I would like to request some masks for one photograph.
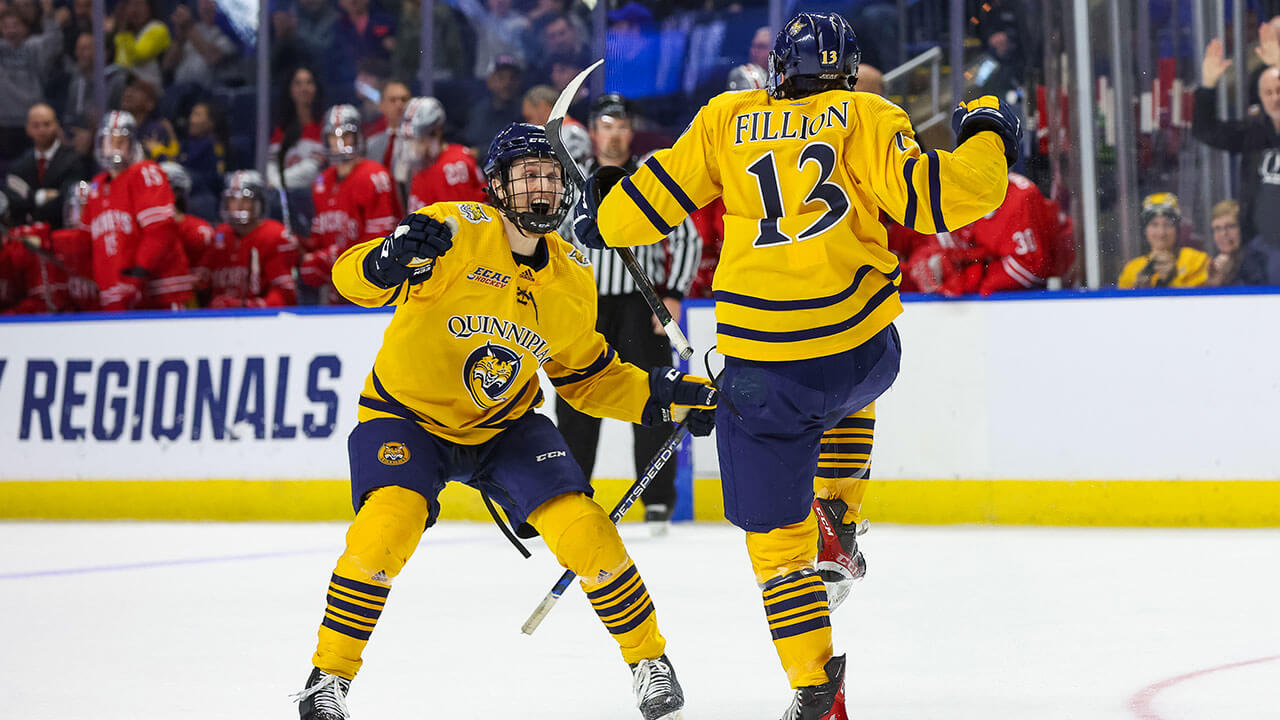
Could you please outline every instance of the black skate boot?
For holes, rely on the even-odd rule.
[[[869,524],[866,520],[859,524],[841,522],[848,507],[842,499],[814,499],[814,508],[819,524],[819,549],[816,567],[826,587],[830,612],[834,612],[845,599],[852,587],[853,582],[864,576],[866,571],[866,561],[857,546],[857,536],[867,532]]]
[[[644,660],[630,666],[633,673],[633,689],[644,720],[679,720],[684,703],[683,692],[666,654],[656,659]]]
[[[306,688],[292,697],[298,701],[301,720],[349,720],[350,716],[344,700],[350,686],[350,680],[324,672],[315,667],[307,680]]]
[[[798,687],[792,702],[780,720],[848,720],[845,704],[844,684],[846,661],[846,657],[842,655],[831,658],[826,664],[825,669],[829,681],[821,685]]]
[[[671,526],[672,509],[667,504],[646,504],[645,509],[645,522],[652,537],[663,537],[667,535]]]

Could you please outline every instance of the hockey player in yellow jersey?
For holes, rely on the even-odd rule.
[[[875,94],[854,92],[859,54],[853,30],[836,14],[801,13],[782,27],[775,40],[767,89],[725,93],[708,102],[671,149],[660,151],[629,177],[602,167],[587,181],[574,227],[578,239],[589,246],[646,244],[657,241],[686,215],[720,196],[725,206],[723,247],[713,281],[719,351],[726,357],[716,424],[726,518],[747,532],[747,545],[776,649],[795,693],[783,720],[841,720],[847,717],[844,704],[845,657],[833,655],[827,591],[813,564],[820,545],[852,539],[847,527],[821,534],[813,509],[815,477],[822,495],[849,499],[840,521],[853,521],[863,488],[854,477],[833,477],[826,488],[822,471],[851,469],[863,447],[857,415],[894,382],[901,350],[893,320],[902,310],[897,290],[900,272],[877,215],[882,211],[905,226],[929,234],[963,226],[998,208],[1004,199],[1008,167],[1016,158],[1021,126],[1012,111],[991,96],[960,104],[952,119],[958,142],[955,152],[921,150],[904,111]]]
[[[679,718],[684,696],[666,654],[651,598],[606,512],[590,498],[591,488],[552,422],[533,410],[543,402],[537,373],[541,367],[560,394],[581,411],[641,424],[669,420],[674,407],[693,408],[690,430],[703,436],[711,432],[716,393],[709,382],[665,367],[646,372],[621,361],[595,330],[596,295],[589,262],[555,232],[570,205],[563,172],[541,127],[514,123],[495,137],[485,166],[491,203],[438,203],[406,217],[390,236],[351,247],[335,264],[332,281],[344,296],[360,306],[396,308],[359,401],[359,422],[348,440],[355,516],[330,581],[311,674],[298,698],[302,720],[346,720],[346,694],[397,575],[439,513],[438,493],[449,480],[466,482],[500,504],[523,538],[540,534],[562,565],[580,576],[589,600],[631,667],[638,708],[645,720]]]

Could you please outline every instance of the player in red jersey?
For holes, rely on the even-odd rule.
[[[968,236],[974,245],[984,250],[987,257],[986,271],[977,290],[984,295],[1000,291],[1044,288],[1049,277],[1065,275],[1074,261],[1073,226],[1069,217],[1061,211],[1057,203],[1043,196],[1035,184],[1025,177],[1015,173],[1009,173],[1009,186],[1004,203],[993,213],[962,229],[959,233]]]
[[[62,263],[66,271],[71,310],[83,312],[95,311],[100,308],[97,283],[94,279],[93,242],[88,226],[82,222],[83,210],[87,202],[91,184],[82,180],[73,187],[64,205],[64,227],[51,232],[51,243],[54,254]]]
[[[100,293],[101,309],[111,311],[134,309],[170,309],[183,307],[192,299],[192,281],[186,256],[178,238],[172,190],[158,164],[143,158],[135,119],[127,112],[113,111],[106,114],[98,133],[95,155],[103,171],[93,179],[83,215],[93,237],[94,249],[94,274]]]
[[[228,175],[223,197],[222,213],[224,222],[216,229],[214,239],[202,256],[199,265],[210,278],[211,308],[286,306],[296,304],[296,287],[294,272],[298,259],[298,248],[294,239],[282,223],[265,217],[267,186],[261,175],[255,171],[236,171]]]
[[[324,133],[329,153],[330,166],[317,179],[313,187],[315,213],[306,249],[308,253],[302,267],[302,280],[307,286],[326,289],[322,301],[343,302],[330,283],[331,270],[335,260],[351,246],[386,235],[393,230],[402,214],[390,172],[379,163],[363,158],[363,143],[359,113],[352,105],[336,105],[325,113]]]
[[[50,226],[44,222],[9,229],[9,205],[7,197],[0,193],[0,312],[7,314],[51,313],[67,310],[70,306],[64,272],[50,250]]]
[[[187,210],[187,202],[191,188],[191,178],[183,166],[175,162],[161,162],[160,166],[168,179],[174,196],[175,216],[179,238],[193,271],[195,263],[202,255],[213,239],[214,233],[213,225],[205,219],[189,214]],[[200,278],[197,273],[195,279],[197,294],[202,288],[207,289],[207,278]]]
[[[443,106],[437,99],[430,97],[412,98],[406,109],[400,127],[401,142],[397,143],[393,162],[396,178],[402,182],[410,179],[407,208],[411,211],[440,202],[489,202],[485,192],[486,182],[471,150],[463,146],[444,142],[443,135],[446,118]]]

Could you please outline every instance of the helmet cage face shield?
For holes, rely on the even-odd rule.
[[[499,177],[490,180],[490,193],[497,207],[517,226],[531,234],[544,235],[557,229],[563,222],[571,207],[572,195],[564,180],[564,169],[554,154],[532,153],[514,159],[500,168]]]
[[[98,132],[95,145],[95,158],[101,168],[118,173],[143,159],[142,149],[137,137],[137,128],[132,116],[121,112],[115,112],[108,115]]]
[[[238,230],[244,230],[257,224],[265,215],[265,185],[255,171],[237,171],[231,175],[223,194],[222,210],[223,220]]]
[[[326,139],[329,158],[331,162],[342,162],[354,160],[361,158],[363,154],[362,140],[359,128],[353,125],[342,125],[334,128],[328,135]]]

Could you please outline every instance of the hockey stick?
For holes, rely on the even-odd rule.
[[[547,137],[565,170],[566,178],[582,191],[585,184],[585,179],[576,163],[563,144],[561,137],[561,128],[569,106],[588,76],[604,63],[602,58],[579,73],[562,91],[551,111],[546,127]],[[665,305],[658,296],[651,282],[628,247],[611,247],[620,258],[649,306],[661,323],[673,346],[682,359],[688,360],[692,355],[693,350],[687,339]]]
[[[630,489],[614,508],[609,517],[613,523],[617,524],[674,454],[679,445],[690,432],[688,425],[691,416],[686,415],[649,463],[644,472],[632,485]],[[532,635],[570,585],[576,575],[572,570],[566,570],[522,626],[521,631],[527,635]]]

